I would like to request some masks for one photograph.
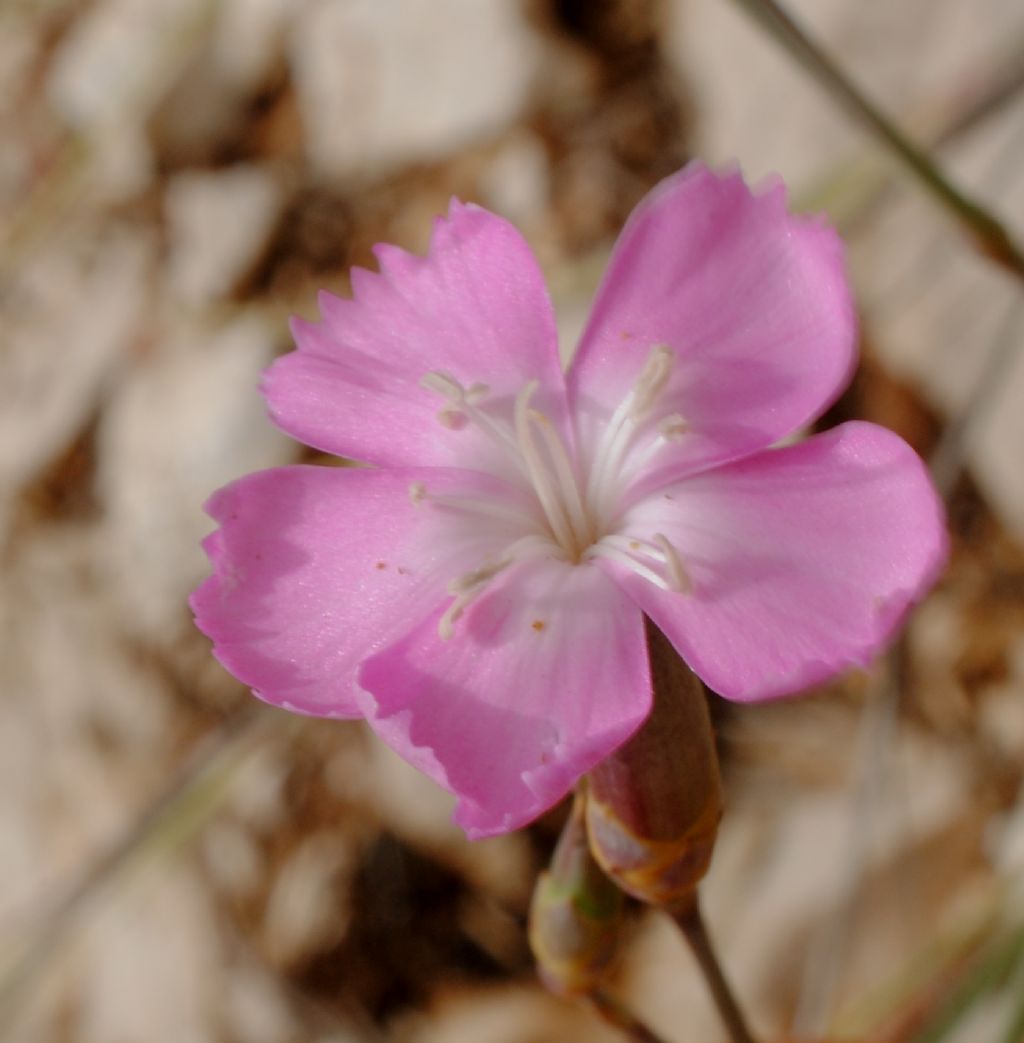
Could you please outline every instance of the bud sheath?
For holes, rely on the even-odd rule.
[[[591,849],[598,862],[623,890],[645,902],[673,909],[685,908],[692,900],[696,886],[708,868],[722,811],[722,792],[718,761],[704,693],[701,684],[650,620],[646,624],[654,697],[653,713],[635,735],[589,774],[586,819]]]
[[[571,813],[557,844],[550,867],[538,880],[531,905],[529,924],[529,940],[536,959],[540,977],[551,991],[564,995],[589,995],[596,991],[604,971],[613,957],[623,910],[622,894],[596,863],[588,847],[584,821],[584,796],[577,793]]]

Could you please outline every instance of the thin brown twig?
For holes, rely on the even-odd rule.
[[[1024,252],[999,221],[984,204],[968,196],[950,179],[932,157],[908,138],[887,115],[868,98],[841,69],[775,0],[735,0],[778,42],[811,73],[817,82],[847,111],[866,127],[914,176],[922,187],[966,229],[983,254],[1024,282]]]
[[[917,248],[918,257],[914,260],[870,301],[871,310],[880,310],[888,307],[907,308],[907,301],[927,287],[934,292],[937,284],[949,271],[947,251],[938,247],[939,239],[936,233],[922,239]],[[1024,125],[1020,125],[999,146],[994,156],[987,162],[982,181],[977,187],[989,198],[998,198],[1008,190],[1020,169],[1021,154],[1024,150]],[[944,323],[951,341],[955,340],[952,323],[962,324],[967,319],[974,321],[975,317],[970,308],[965,306],[965,298],[975,290],[961,287],[958,291],[948,295],[944,302],[943,314],[950,317]],[[1020,61],[1024,64],[1024,48],[1021,48]],[[956,122],[955,116],[947,126]],[[1024,87],[1024,74],[1020,83]]]

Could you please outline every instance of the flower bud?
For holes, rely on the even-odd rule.
[[[600,866],[624,891],[645,902],[673,909],[685,908],[709,865],[722,808],[722,793],[718,761],[705,697],[701,684],[649,619],[646,624],[654,698],[652,713],[641,729],[626,743],[589,774],[586,819],[591,849]]]
[[[561,995],[587,995],[595,992],[603,973],[613,957],[623,910],[623,895],[596,863],[588,847],[584,819],[585,796],[577,793],[570,816],[557,843],[550,867],[538,879],[531,905],[529,923],[529,940],[537,962],[538,973],[547,988]]]

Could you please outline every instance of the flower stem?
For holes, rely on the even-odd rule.
[[[1024,252],[994,215],[980,203],[970,198],[954,185],[932,158],[908,139],[903,133],[879,108],[875,106],[775,0],[735,0],[770,34],[797,59],[840,105],[866,126],[909,170],[938,202],[963,225],[984,255],[1024,281]]]
[[[635,1017],[622,1003],[602,989],[596,989],[585,996],[587,1003],[598,1016],[608,1024],[618,1029],[629,1039],[639,1043],[665,1043],[665,1041]]]
[[[755,1039],[748,1026],[733,992],[725,976],[703,921],[696,893],[692,902],[681,910],[673,912],[673,919],[684,935],[699,965],[720,1016],[729,1033],[732,1043],[755,1043]]]

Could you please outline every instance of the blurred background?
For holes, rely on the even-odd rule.
[[[216,486],[253,469],[315,457],[272,429],[256,389],[260,370],[288,347],[287,315],[313,316],[317,288],[347,293],[346,271],[382,239],[420,250],[452,194],[499,211],[520,225],[546,270],[570,350],[615,233],[642,193],[692,156],[741,164],[749,179],[782,173],[798,208],[828,211],[846,237],[863,326],[863,364],[853,387],[824,422],[858,415],[892,426],[935,463],[956,544],[950,569],[892,657],[813,696],[762,708],[714,704],[729,804],[706,895],[708,921],[755,1025],[767,1034],[998,1043],[1024,1040],[1024,464],[1024,309],[1020,284],[991,264],[730,0],[1,0],[0,43],[0,1037],[21,1043],[549,1043],[616,1040],[618,1035],[535,985],[523,929],[530,890],[561,823],[559,810],[520,834],[469,845],[450,821],[451,801],[373,741],[361,724],[301,720],[259,705],[217,666],[184,601],[205,573],[202,502]],[[791,9],[887,111],[1020,236],[1024,231],[1024,8],[1019,0],[793,0]],[[612,985],[672,1043],[723,1039],[688,952],[660,919],[635,911]]]

